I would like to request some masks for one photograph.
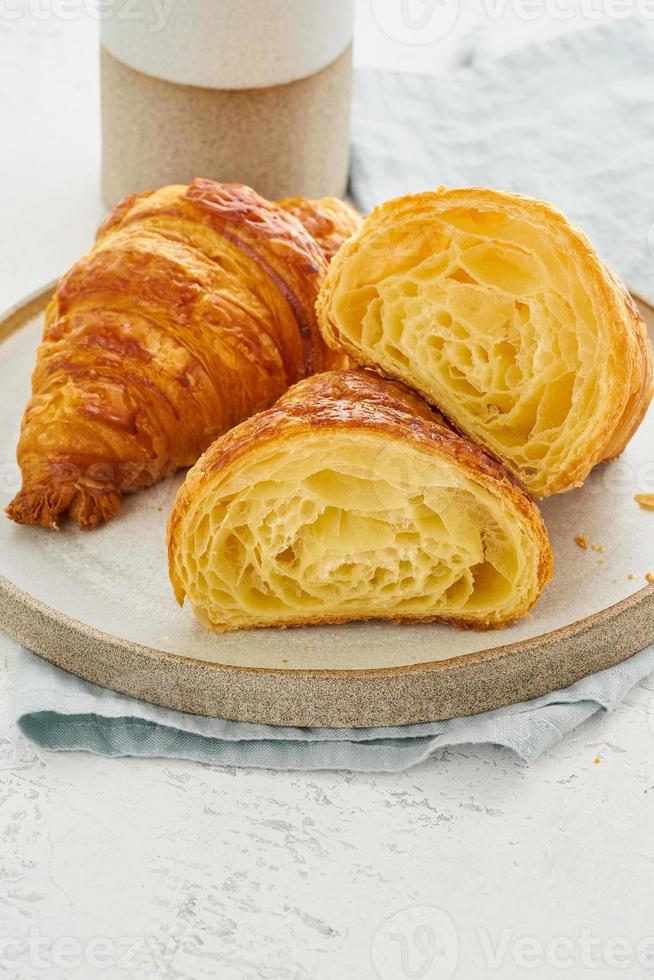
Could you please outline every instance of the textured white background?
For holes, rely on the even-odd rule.
[[[654,951],[635,947],[653,935],[654,836],[654,680],[635,690],[615,716],[593,720],[531,769],[498,750],[466,748],[401,775],[293,774],[225,770],[179,762],[101,759],[81,754],[41,755],[21,738],[11,720],[12,643],[0,637],[0,974],[9,978],[214,978],[225,980],[436,980],[480,978],[654,976]],[[3,309],[63,271],[87,246],[102,212],[99,196],[99,147],[96,24],[71,0],[52,17],[47,0],[13,21],[4,14],[30,0],[3,0],[0,4],[0,305]],[[561,17],[572,6],[563,0],[547,15],[524,21],[509,6],[463,2],[446,36],[406,34],[390,0],[360,0],[357,22],[358,63],[437,72],[451,66],[463,31],[480,23],[510,44],[591,23],[590,16]],[[451,18],[453,1],[438,16]],[[489,22],[488,9],[505,13]]]

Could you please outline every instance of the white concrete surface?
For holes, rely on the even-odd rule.
[[[0,975],[18,980],[110,977],[241,980],[417,980],[614,977],[654,977],[654,764],[654,678],[636,689],[614,716],[595,719],[531,768],[498,750],[466,748],[401,775],[293,774],[230,770],[153,760],[109,760],[80,754],[42,755],[22,739],[13,723],[11,696],[13,644],[4,638],[0,651]],[[74,0],[4,0],[0,4],[0,307],[5,308],[61,272],[87,247],[100,216],[96,25]],[[505,44],[592,22],[580,13],[569,23],[555,14],[569,8],[564,1],[532,22],[517,16],[514,2],[497,21],[488,16],[502,4],[461,3],[451,30],[430,43],[414,44],[418,30],[428,42],[436,21],[394,20],[401,0],[360,0],[357,23],[358,63],[439,71],[451,64],[463,29],[481,23],[501,31]],[[426,13],[421,0],[409,0],[411,18]]]

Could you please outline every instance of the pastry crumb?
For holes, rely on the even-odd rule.
[[[654,584],[654,573],[648,572],[650,573],[646,573],[645,577],[646,581],[650,584]]]
[[[634,496],[634,499],[643,510],[654,511],[654,493],[639,493]]]
[[[597,765],[601,764],[601,758],[599,757],[595,757],[594,762],[595,765]]]
[[[585,535],[580,534],[575,537],[575,542],[580,548],[584,550],[588,550],[589,546],[589,541]]]
[[[591,546],[593,551],[600,554],[605,554],[607,550],[604,546],[597,544],[592,544]]]
[[[634,573],[630,573],[628,576],[628,579],[633,581],[636,580],[637,580],[638,576]]]

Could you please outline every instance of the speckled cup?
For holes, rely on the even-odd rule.
[[[149,24],[144,8],[142,18],[125,19],[115,16],[103,22],[101,53],[103,161],[103,196],[108,207],[128,194],[171,183],[187,183],[197,176],[247,183],[266,197],[343,195],[347,181],[352,60],[353,0],[235,0],[174,0],[163,23]]]

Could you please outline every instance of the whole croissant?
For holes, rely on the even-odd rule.
[[[338,198],[330,197],[313,200],[301,197],[278,200],[277,205],[298,218],[319,244],[328,263],[333,258],[344,242],[361,228],[363,220],[359,212]]]
[[[290,201],[289,210],[266,201],[248,187],[197,179],[189,186],[173,186],[127,198],[108,215],[91,250],[62,278],[46,311],[44,335],[32,381],[32,397],[25,411],[17,453],[24,485],[6,512],[15,522],[54,528],[66,512],[83,528],[91,528],[114,517],[125,493],[145,488],[176,469],[192,465],[215,438],[242,420],[271,405],[292,384],[313,373],[344,364],[344,358],[328,350],[317,329],[314,307],[329,257],[357,223],[357,213],[341,202]],[[311,224],[317,238],[308,232],[299,217]]]

